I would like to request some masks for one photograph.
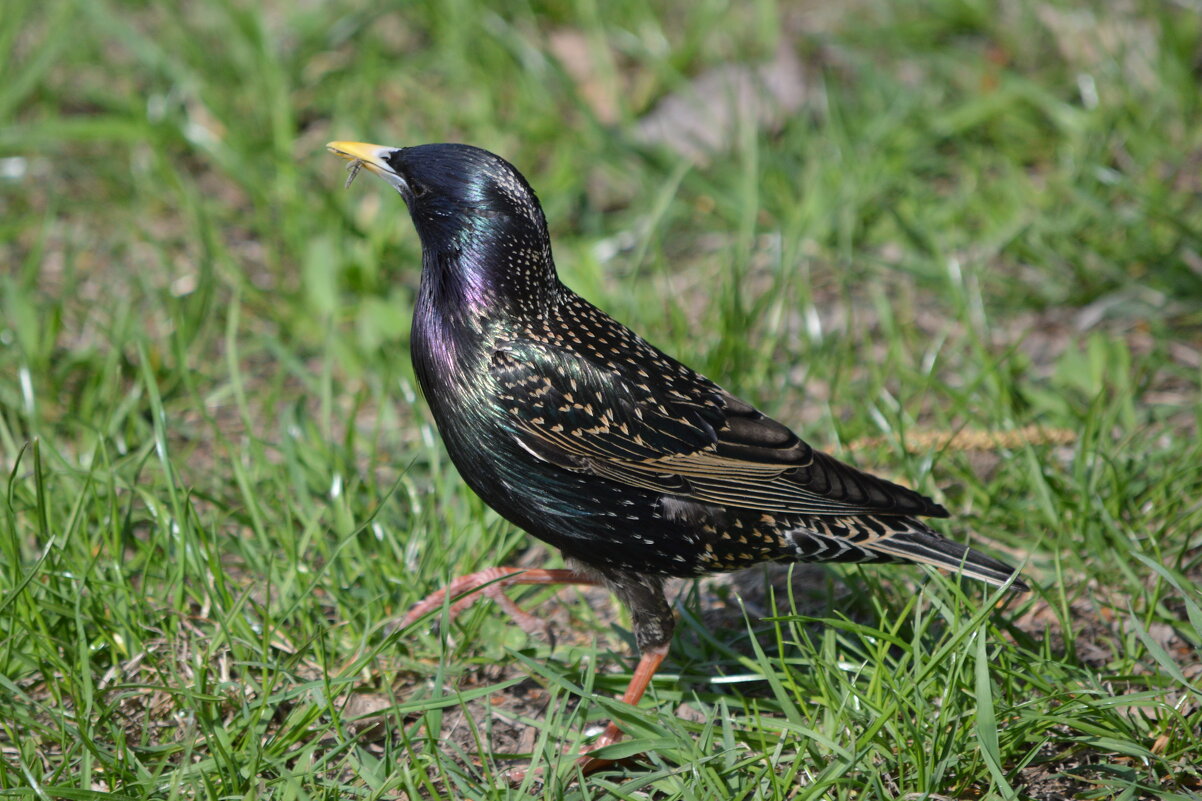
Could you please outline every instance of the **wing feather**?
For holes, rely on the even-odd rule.
[[[525,449],[564,469],[588,473],[634,487],[688,497],[704,502],[785,514],[840,515],[870,513],[947,516],[942,506],[911,490],[860,471],[810,447],[791,430],[694,372],[678,370],[661,386],[651,386],[644,376],[629,376],[613,365],[600,365],[566,348],[526,341],[501,345],[492,359],[500,403],[508,410],[507,426]]]

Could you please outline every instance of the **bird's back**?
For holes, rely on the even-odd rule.
[[[451,455],[464,477],[491,506],[518,525],[584,562],[622,570],[685,576],[736,569],[765,561],[885,562],[911,558],[943,564],[965,561],[968,550],[942,538],[919,520],[918,515],[947,516],[942,507],[916,492],[862,472],[813,449],[788,429],[659,350],[565,287],[543,314],[482,321],[478,336],[456,335],[463,375],[446,399],[447,365],[435,379],[428,368],[419,372]],[[431,363],[452,348],[414,335],[415,361]],[[996,564],[985,565],[995,579],[1010,575]]]
[[[443,144],[398,149],[345,143],[339,148],[391,183],[404,197],[423,244],[422,275],[411,341],[416,373],[452,457],[466,481],[492,507],[519,526],[585,562],[634,573],[686,575],[737,568],[765,560],[842,561],[912,560],[944,565],[995,582],[1011,575],[1012,569],[948,541],[919,520],[920,516],[947,516],[943,507],[921,494],[856,469],[810,447],[791,430],[654,347],[560,284],[556,273],[545,219],[530,184],[505,160],[475,147]]]

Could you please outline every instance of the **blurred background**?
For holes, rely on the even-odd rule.
[[[511,793],[590,797],[605,788],[654,797],[1188,797],[1200,791],[1202,552],[1198,427],[1202,404],[1202,11],[1197,2],[974,0],[807,2],[288,3],[6,0],[0,19],[0,756],[0,789],[20,797],[504,797]],[[1037,591],[990,612],[983,593],[914,569],[835,568],[686,587],[679,641],[643,708],[626,722],[650,767],[568,787],[560,747],[615,712],[595,702],[624,685],[630,665],[625,625],[602,594],[535,595],[564,629],[557,644],[529,641],[485,603],[443,635],[392,629],[397,615],[449,576],[494,564],[555,564],[558,558],[484,509],[450,468],[414,382],[406,345],[421,252],[401,199],[365,174],[345,192],[342,162],[323,150],[332,138],[400,145],[457,140],[493,150],[520,168],[543,200],[563,281],[652,341],[839,456],[933,494],[957,516],[946,531],[1020,564]],[[512,754],[530,755],[551,777],[512,790],[498,777]]]

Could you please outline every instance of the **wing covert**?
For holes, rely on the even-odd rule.
[[[530,453],[559,467],[666,494],[689,497],[703,502],[760,510],[766,513],[838,515],[872,512],[893,514],[947,516],[944,508],[912,490],[864,473],[810,447],[791,430],[696,373],[678,373],[657,384],[644,375],[600,365],[568,349],[540,343],[500,343],[493,355],[492,375],[513,436]]]

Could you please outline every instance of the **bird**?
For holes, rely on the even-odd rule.
[[[492,152],[468,144],[445,143],[398,147],[334,140],[327,149],[349,162],[348,186],[362,167],[380,177],[401,195],[422,245],[421,276],[409,341],[415,375],[452,461],[469,487],[503,518],[563,553],[566,569],[492,567],[456,579],[410,608],[403,627],[449,603],[452,617],[482,595],[494,599],[524,630],[540,629],[540,621],[503,594],[505,586],[530,584],[593,584],[607,588],[628,609],[639,659],[622,701],[637,705],[668,652],[676,621],[664,590],[666,579],[733,571],[765,562],[924,563],[1015,590],[1028,590],[1015,567],[943,536],[921,519],[949,517],[945,507],[912,489],[866,473],[814,448],[787,427],[653,345],[563,284],[555,267],[546,218],[532,186],[512,164]],[[612,721],[578,759],[585,774],[611,763],[589,753],[620,740],[622,732]]]

